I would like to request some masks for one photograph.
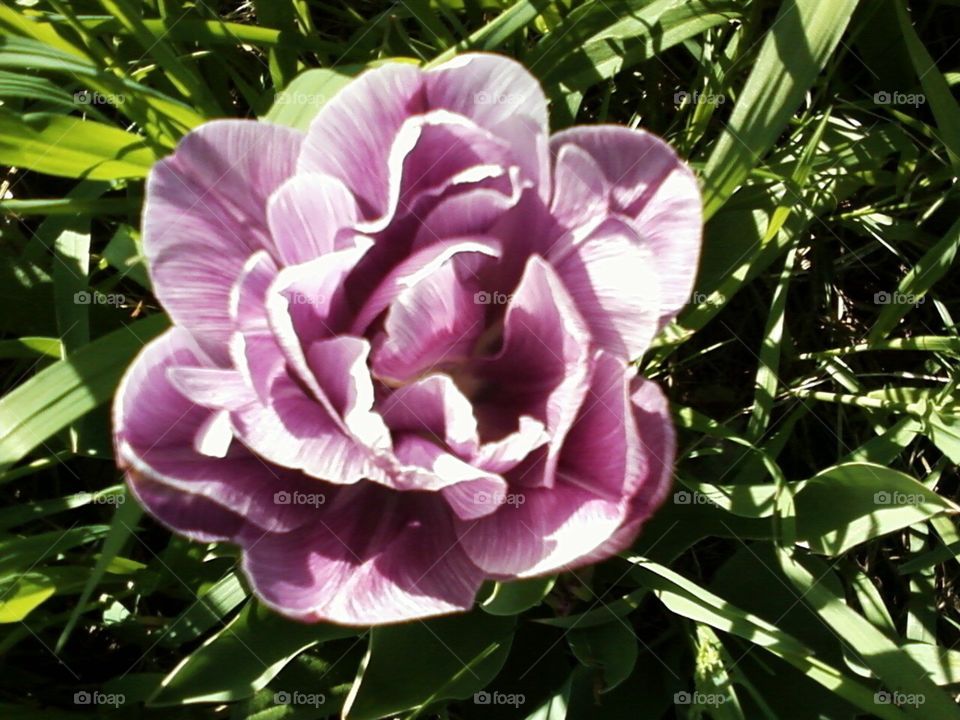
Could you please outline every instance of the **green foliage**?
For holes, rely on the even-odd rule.
[[[960,146],[959,3],[894,0],[409,0],[395,4],[298,0],[206,3],[190,0],[22,0],[0,4],[0,301],[0,494],[0,647],[4,718],[428,718],[563,720],[622,718],[954,718],[960,684],[957,498],[960,455],[960,342],[956,322]],[[169,324],[151,293],[137,234],[145,175],[187,131],[213,116],[251,117],[305,129],[319,109],[359,72],[387,61],[437,64],[466,50],[500,51],[521,60],[545,85],[554,126],[611,122],[649,128],[675,145],[702,177],[707,221],[699,280],[690,304],[637,366],[668,390],[680,436],[674,493],[623,557],[549,578],[489,584],[472,613],[376,629],[302,625],[280,618],[250,597],[234,547],[188,543],[141,515],[113,462],[107,408],[122,372],[142,346]],[[77,292],[112,302],[76,302]]]

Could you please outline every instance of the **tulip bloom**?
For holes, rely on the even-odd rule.
[[[293,619],[362,625],[388,623],[469,609],[484,579],[510,580],[553,573],[601,560],[628,547],[667,493],[676,443],[662,391],[627,366],[688,300],[698,260],[702,224],[700,195],[691,171],[664,142],[646,132],[613,125],[577,127],[549,135],[546,98],[535,79],[517,62],[490,54],[467,54],[429,71],[406,64],[389,64],[361,75],[322,108],[307,133],[258,121],[220,119],[195,129],[148,176],[143,222],[144,247],[155,292],[175,325],[143,350],[122,381],[114,407],[116,453],[139,502],[160,522],[193,540],[235,542],[242,550],[244,572],[261,601]]]

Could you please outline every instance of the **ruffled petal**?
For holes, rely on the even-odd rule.
[[[303,621],[322,621],[348,625],[376,625],[469,610],[484,577],[459,547],[444,500],[437,496],[395,492],[367,484],[350,488],[324,507],[323,516],[310,526],[295,532],[251,538],[244,554],[244,570],[259,597],[278,612]]]
[[[312,122],[298,162],[298,171],[322,173],[340,179],[359,202],[362,216],[369,221],[386,213],[389,184],[388,157],[398,131],[407,119],[426,110],[422,90],[421,71],[413,65],[392,63],[379,68],[363,73],[326,103]]]
[[[210,370],[209,380],[220,379],[226,371],[218,369],[184,329],[174,327],[146,346],[128,371],[118,390],[114,406],[115,445],[119,464],[128,469],[128,481],[147,508],[162,521],[177,529],[186,528],[223,539],[228,529],[236,529],[235,515],[262,530],[284,530],[299,526],[307,519],[297,508],[286,508],[273,504],[274,492],[301,487],[298,479],[252,455],[236,442],[222,458],[203,453],[198,437],[217,413],[195,402],[170,381],[173,370],[198,373]],[[198,396],[213,397],[218,391],[210,387],[198,387],[204,383],[201,377],[195,384]],[[209,528],[205,529],[198,521],[203,508],[210,508]]]
[[[373,372],[379,378],[390,383],[405,382],[441,367],[466,361],[484,328],[485,305],[477,299],[477,263],[486,259],[485,255],[473,252],[454,255],[430,273],[418,276],[416,282],[401,292],[391,306],[384,323],[384,333],[376,343],[372,361]]]
[[[267,210],[268,222],[279,260],[286,265],[294,265],[308,262],[345,246],[344,241],[338,242],[338,235],[354,226],[359,218],[356,200],[341,180],[325,175],[310,173],[301,173],[288,180],[270,198]]]
[[[660,281],[657,264],[649,247],[641,243],[631,226],[612,218],[603,222],[582,242],[569,247],[564,257],[552,258],[553,264],[589,327],[596,345],[626,360],[640,356],[648,347],[659,327],[660,316]]]
[[[565,146],[573,145],[588,153],[601,171],[610,189],[608,199],[610,212],[623,214],[632,220],[643,243],[650,248],[657,263],[661,300],[661,324],[668,322],[689,300],[697,270],[701,244],[702,220],[702,202],[696,179],[691,170],[664,141],[646,132],[618,126],[573,127],[551,137],[551,148],[554,156],[563,157]],[[600,188],[586,172],[581,178],[585,188]],[[562,199],[569,203],[570,193],[565,193]],[[568,162],[566,170],[574,170]]]
[[[543,422],[552,438],[547,473],[552,473],[559,447],[587,389],[591,335],[573,300],[554,270],[541,258],[534,256],[528,261],[525,272],[507,308],[504,324],[503,347],[495,357],[478,363],[477,372],[484,385],[474,406],[481,424],[481,436],[487,439],[497,439],[515,431],[520,417],[526,415]]]
[[[480,53],[465,53],[424,73],[425,94],[427,103],[431,109],[442,108],[461,114],[509,143],[515,161],[523,170],[525,175],[543,188],[545,198],[549,196],[549,174],[547,145],[548,123],[546,98],[537,79],[520,63],[500,55]]]
[[[516,488],[516,500],[493,515],[459,526],[461,543],[473,561],[486,572],[499,577],[527,577],[577,567],[602,558],[629,545],[641,524],[665,496],[673,450],[665,402],[644,384],[642,388],[642,427],[637,423],[626,365],[619,359],[600,350],[593,360],[589,391],[564,441],[553,488]]]
[[[378,409],[392,431],[427,434],[441,444],[445,444],[462,456],[469,457],[476,452],[479,444],[477,425],[470,402],[456,386],[450,376],[443,374],[432,374],[395,389],[379,403]]]
[[[266,221],[266,204],[271,193],[293,174],[303,135],[294,130],[255,121],[223,120],[206,123],[183,138],[173,155],[157,163],[148,177],[143,218],[143,242],[155,293],[175,322],[191,331],[206,352],[220,364],[228,361],[227,344],[232,330],[229,315],[231,290],[247,259],[258,250],[275,251]]]
[[[373,448],[385,448],[390,446],[390,435],[381,415],[373,410],[374,398],[374,388],[367,365],[370,348],[369,342],[364,339],[346,336],[315,341],[307,350],[307,362],[318,383],[351,434],[366,446]]]
[[[255,398],[230,414],[236,435],[254,452],[274,465],[302,472],[314,478],[337,484],[353,484],[365,479],[386,482],[387,458],[381,458],[375,450],[364,445],[351,434],[335,411],[309,394],[302,385],[286,373],[273,382],[268,403]]]

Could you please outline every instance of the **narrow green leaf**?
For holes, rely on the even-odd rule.
[[[481,604],[481,608],[486,612],[495,615],[516,615],[540,604],[543,599],[547,596],[555,584],[556,575],[544,578],[535,578],[520,580],[512,582],[499,582],[495,584],[493,591]]]
[[[169,324],[165,316],[157,315],[124,327],[87,345],[72,356],[41,371],[0,399],[0,472],[20,460],[33,449],[86,413],[110,399],[127,365],[143,344],[161,332]]]
[[[7,110],[0,109],[0,163],[57,176],[96,180],[144,177],[158,157],[143,138],[107,125],[74,117],[40,114],[18,116]]]
[[[430,703],[446,699],[463,699],[484,687],[495,676],[505,661],[511,645],[514,622],[513,618],[498,617],[477,611],[472,613],[371,629],[368,652],[344,708],[344,720],[372,720],[393,716],[404,711],[428,707]],[[409,651],[416,647],[416,662],[410,662]]]
[[[746,83],[734,107],[727,127],[712,151],[704,171],[704,218],[709,218],[719,210],[776,141],[837,46],[857,5],[857,0],[833,0],[826,4],[819,0],[784,0],[779,13],[773,21]]]
[[[55,652],[60,653],[68,639],[92,594],[109,566],[118,555],[133,531],[142,514],[142,508],[135,502],[125,493],[116,498],[117,504],[109,530],[96,563],[87,578],[79,598],[56,643]]]
[[[228,702],[250,697],[263,688],[298,654],[318,643],[357,635],[358,629],[324,624],[305,624],[286,619],[252,601],[231,623],[183,660],[165,679],[147,703],[149,707],[163,707],[205,702]]]

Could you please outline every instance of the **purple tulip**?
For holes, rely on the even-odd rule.
[[[576,127],[550,136],[544,94],[535,79],[519,63],[494,55],[471,53],[429,71],[394,63],[363,74],[324,106],[306,133],[257,121],[223,120],[207,123],[184,137],[173,155],[156,164],[147,182],[142,236],[155,291],[175,326],[144,349],[123,380],[114,406],[116,449],[134,494],[156,519],[190,539],[235,542],[242,550],[243,568],[260,600],[283,614],[300,620],[373,625],[469,609],[484,579],[513,580],[575,568],[626,549],[668,492],[675,443],[666,400],[657,385],[634,376],[627,364],[682,307],[691,291],[700,247],[702,204],[693,174],[664,142],[645,132],[618,126]]]

